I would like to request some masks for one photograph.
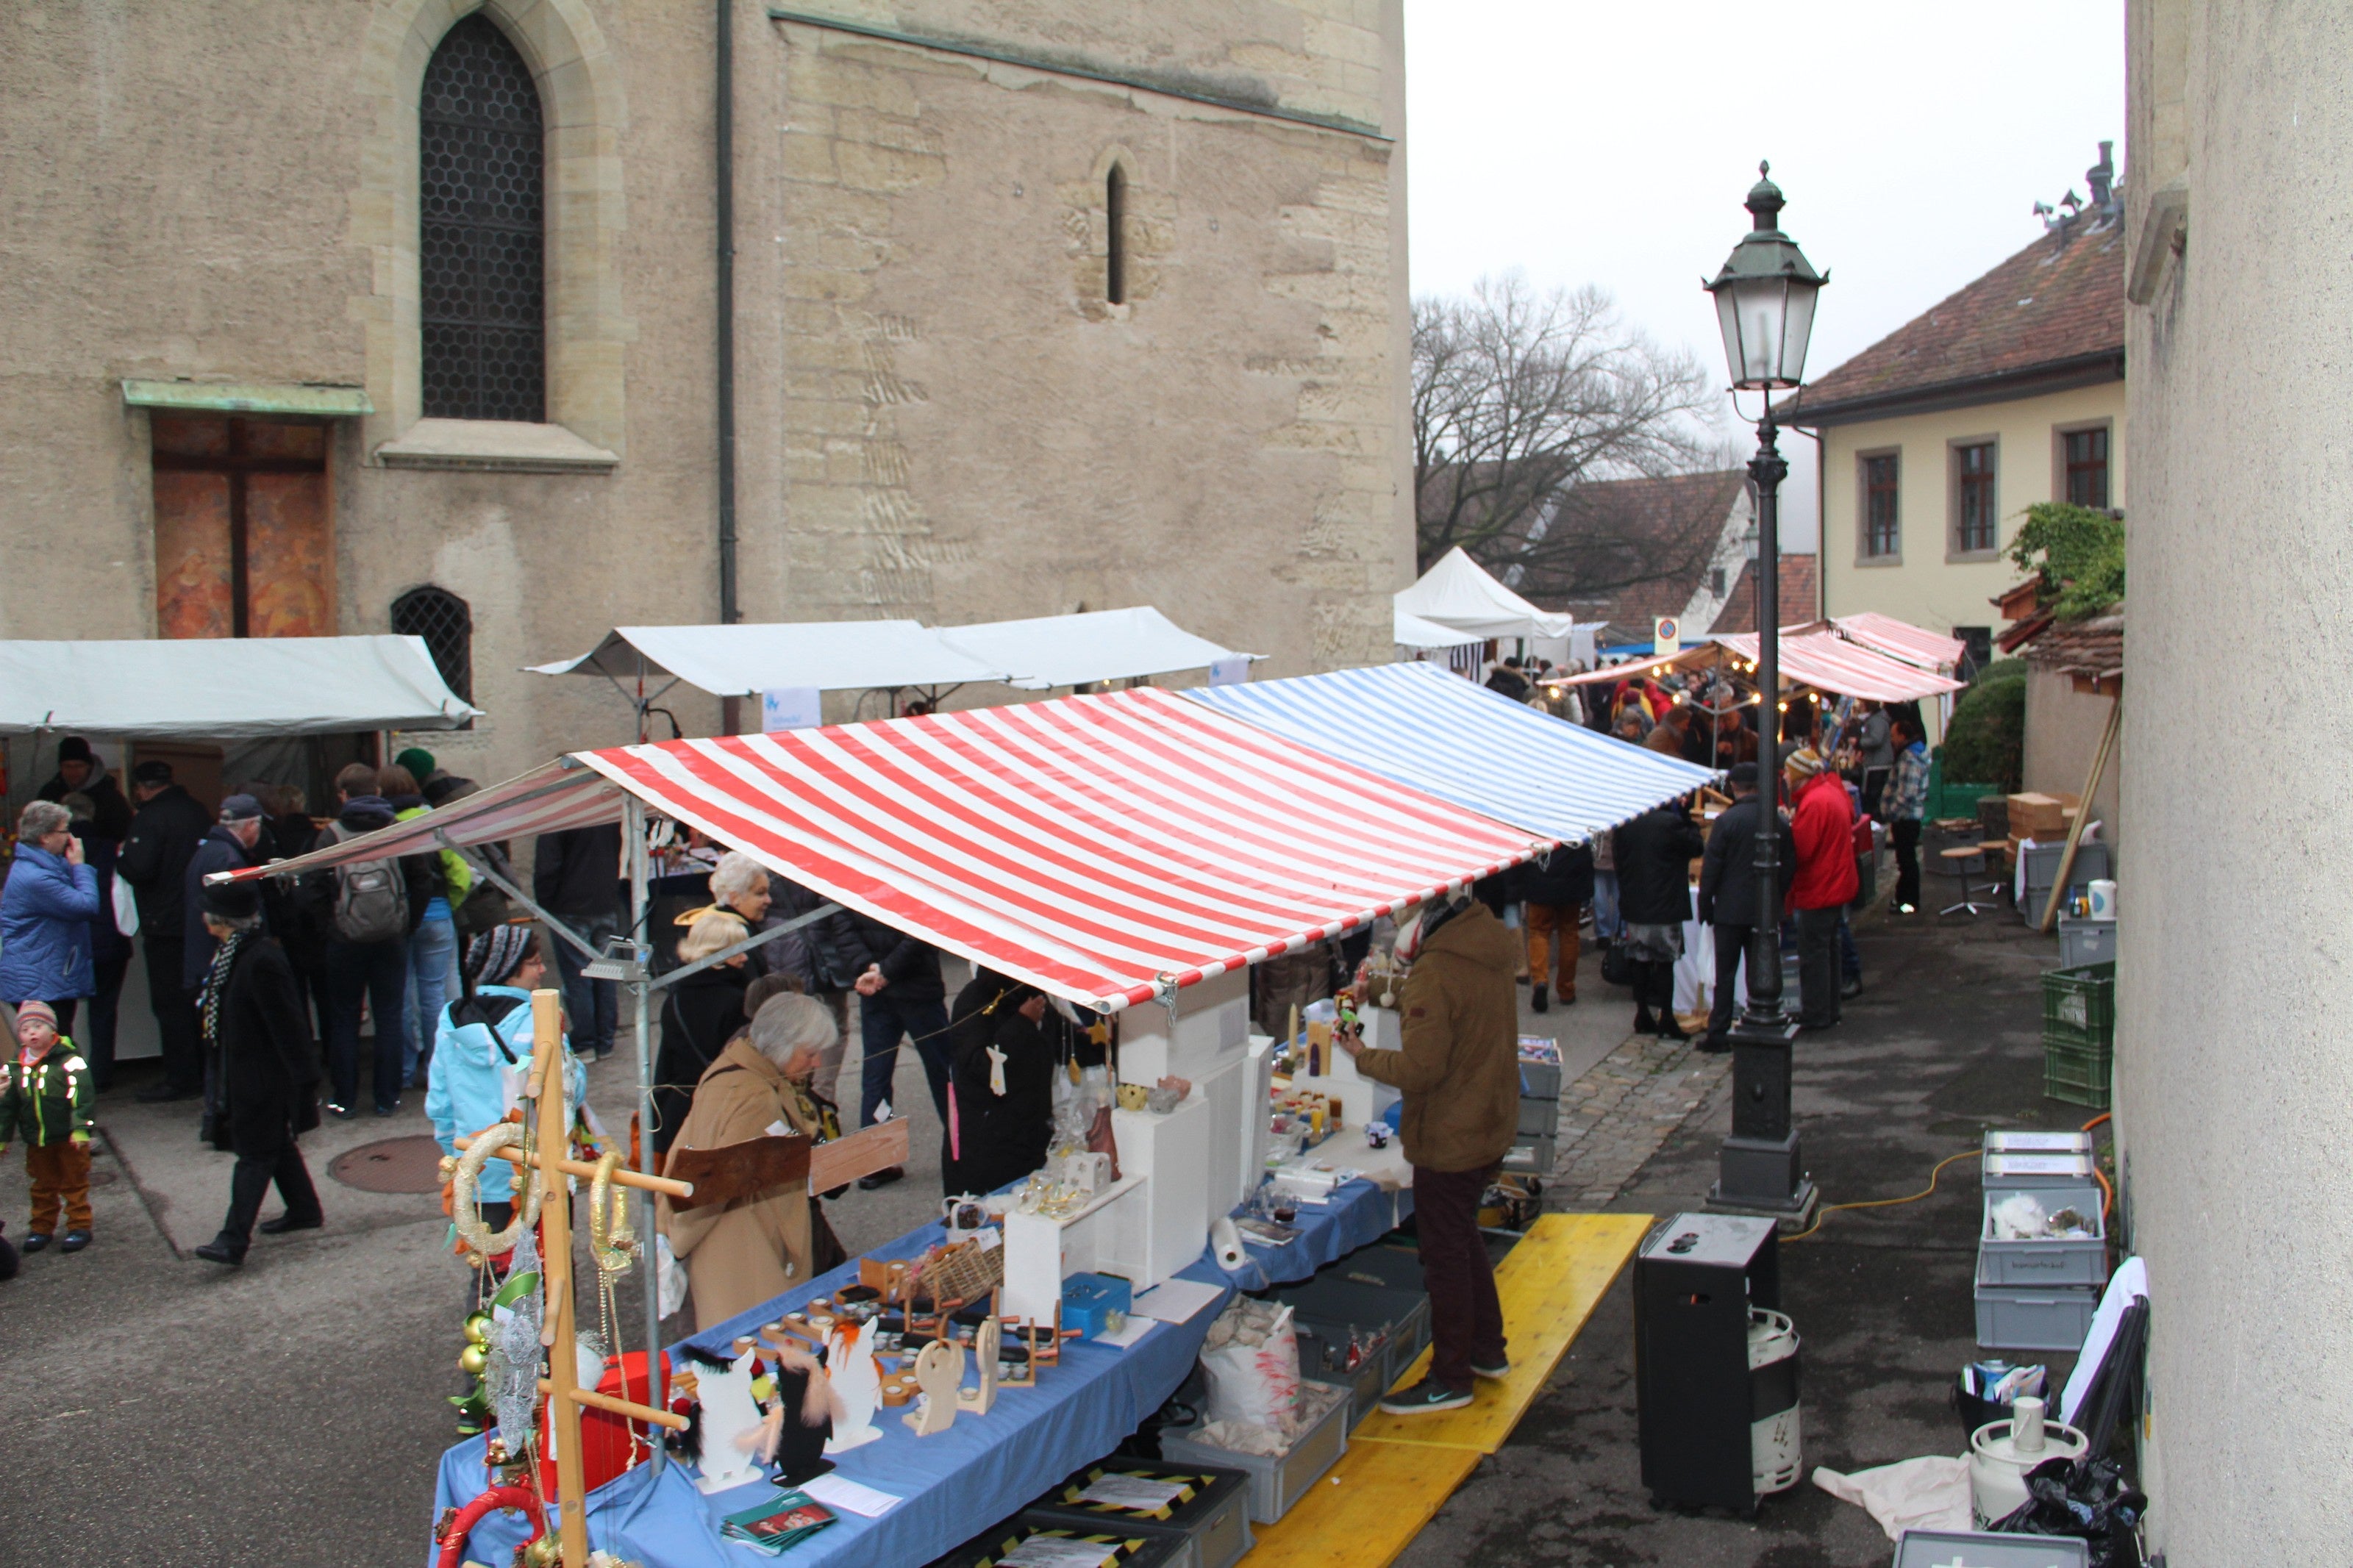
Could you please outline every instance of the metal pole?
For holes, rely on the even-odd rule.
[[[1747,959],[1747,1000],[1730,1034],[1734,1058],[1733,1125],[1719,1152],[1719,1180],[1709,1194],[1710,1209],[1769,1216],[1791,1226],[1802,1226],[1812,1212],[1818,1194],[1805,1173],[1791,1110],[1791,1076],[1797,1025],[1782,1014],[1778,840],[1779,766],[1778,489],[1788,468],[1778,452],[1769,399],[1758,427],[1759,446],[1747,468],[1757,491],[1760,554],[1756,567],[1759,694],[1758,810],[1755,846],[1756,907]]]
[[[645,934],[649,900],[649,872],[643,803],[632,795],[625,798],[622,826],[628,856],[631,914],[629,932],[636,958],[630,983],[638,1087],[638,1169],[642,1174],[657,1174],[653,1149],[653,1058],[649,1037],[648,969],[650,955]],[[639,1234],[645,1239],[641,1278],[648,1356],[649,1405],[666,1410],[668,1404],[661,1365],[659,1289],[657,1275],[656,1213],[653,1194],[640,1190]],[[657,1438],[650,1461],[658,1472],[665,1458],[665,1446]]]
[[[1779,1026],[1781,985],[1778,912],[1779,909],[1778,816],[1781,728],[1778,690],[1778,489],[1788,471],[1776,444],[1777,427],[1767,395],[1758,429],[1759,446],[1747,468],[1757,490],[1759,544],[1756,593],[1759,648],[1760,720],[1770,710],[1770,732],[1758,755],[1759,830],[1756,837],[1757,918],[1749,952],[1747,1020]]]

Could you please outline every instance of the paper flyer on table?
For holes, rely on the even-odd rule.
[[[878,1517],[901,1502],[902,1498],[875,1489],[849,1479],[836,1471],[813,1478],[798,1489],[807,1496],[829,1507],[865,1517]]]
[[[1105,1331],[1094,1336],[1093,1342],[1123,1349],[1132,1346],[1155,1326],[1159,1320],[1148,1317],[1131,1314],[1122,1328],[1116,1331]]]
[[[1134,1298],[1131,1317],[1141,1317],[1174,1323],[1186,1322],[1205,1307],[1221,1299],[1225,1292],[1221,1286],[1173,1278]]]

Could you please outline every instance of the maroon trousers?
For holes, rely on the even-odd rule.
[[[1465,1393],[1473,1387],[1472,1363],[1500,1366],[1507,1358],[1504,1327],[1492,1267],[1477,1222],[1478,1202],[1495,1173],[1493,1166],[1454,1173],[1439,1172],[1414,1166],[1414,1212],[1430,1308],[1433,1350],[1430,1378],[1448,1388]]]

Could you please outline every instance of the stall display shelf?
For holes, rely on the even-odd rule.
[[[1277,1457],[1234,1453],[1190,1436],[1198,1427],[1165,1428],[1160,1436],[1164,1462],[1241,1469],[1249,1474],[1249,1517],[1256,1523],[1274,1523],[1347,1452],[1351,1400],[1335,1401],[1329,1411],[1302,1433],[1287,1452]]]

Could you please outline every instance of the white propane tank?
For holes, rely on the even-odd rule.
[[[1969,1469],[1975,1529],[1984,1531],[2030,1500],[2023,1477],[2035,1467],[2053,1458],[2081,1458],[2089,1444],[2083,1432],[2063,1424],[2046,1423],[2044,1400],[2028,1395],[2014,1401],[2012,1419],[1983,1425],[1972,1435]]]
[[[1780,1312],[1751,1307],[1749,1314],[1747,1354],[1752,1396],[1752,1484],[1759,1496],[1789,1489],[1799,1479],[1801,1466],[1801,1405],[1799,1395],[1799,1339],[1789,1318]]]

